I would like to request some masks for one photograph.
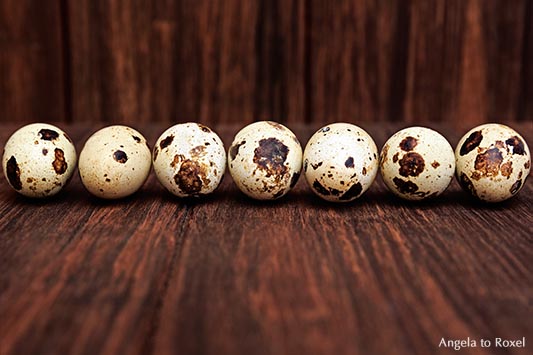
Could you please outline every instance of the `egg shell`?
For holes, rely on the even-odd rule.
[[[302,164],[302,148],[295,134],[285,126],[272,121],[259,121],[246,126],[237,133],[228,151],[228,163],[230,173],[237,187],[249,197],[260,200],[272,200],[284,196],[297,182],[301,172]]]
[[[423,127],[408,127],[397,132],[387,140],[383,147],[380,157],[380,169],[383,180],[391,192],[400,197],[407,200],[420,200],[438,196],[446,190],[453,178],[455,171],[455,157],[453,149],[445,137],[431,129]]]
[[[139,190],[148,177],[151,167],[151,151],[144,136],[136,130],[130,127],[119,125],[115,125],[100,129],[88,138],[80,154],[79,161],[79,172],[83,184],[90,193],[100,198],[107,199],[116,199],[128,196]]]
[[[377,174],[378,168],[378,150],[371,136],[361,128],[355,125],[347,123],[333,123],[319,129],[309,140],[304,151],[304,174],[308,184],[314,193],[325,200],[333,202],[348,202],[357,199],[371,186]]]
[[[487,202],[500,202],[508,199],[517,194],[523,186],[530,172],[531,160],[530,151],[526,142],[522,136],[513,129],[505,125],[493,123],[489,123],[473,128],[461,138],[455,150],[456,164],[456,176],[462,188],[481,200]]]
[[[201,124],[189,122],[175,125],[167,129],[158,139],[153,151],[153,164],[156,175],[161,184],[171,193],[180,197],[194,197],[212,193],[219,185],[223,178],[226,166],[226,154],[223,143],[217,134],[207,126]]]
[[[24,196],[35,198],[42,198],[55,195],[68,184],[75,170],[77,162],[77,154],[72,141],[64,131],[53,125],[42,123],[34,123],[22,127],[12,134],[6,143],[3,154],[2,163],[5,176],[11,187]]]

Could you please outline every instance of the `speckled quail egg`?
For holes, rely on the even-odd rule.
[[[259,121],[246,126],[237,133],[228,151],[228,162],[230,174],[238,188],[249,197],[260,200],[272,200],[284,196],[297,182],[301,172],[302,162],[302,151],[301,146],[295,134],[286,127],[273,121]]]
[[[358,126],[347,123],[333,123],[319,129],[309,140],[304,151],[304,171],[305,177],[313,192],[323,199],[332,202],[346,202],[353,201],[364,193],[372,185],[378,170],[378,150],[373,140],[369,134]]]
[[[71,140],[64,131],[53,125],[42,123],[33,123],[25,126],[14,132],[5,145],[2,163],[4,173],[11,187],[24,196],[40,198],[56,195],[69,181],[76,167],[77,157],[75,148]]]
[[[226,155],[223,143],[217,134],[209,128],[201,124],[195,123],[181,123],[173,126],[166,130],[158,139],[153,151],[153,165],[157,178],[164,187],[173,194],[180,197],[193,197],[212,193],[219,185],[224,175],[226,164]]]
[[[462,188],[481,200],[488,202],[498,202],[506,200],[513,196],[522,188],[529,173],[531,164],[529,148],[524,139],[516,131],[509,127],[501,124],[489,123],[473,128],[462,137],[455,150],[456,166],[456,175]]]
[[[437,196],[446,190],[454,176],[455,168],[455,158],[453,149],[445,137],[431,129],[423,127],[409,127],[399,131],[389,138],[383,147],[380,158],[380,169],[382,177],[386,185],[395,195],[408,200],[420,200]]]
[[[90,193],[100,198],[109,199],[116,199],[128,196],[136,192],[145,182],[149,174],[151,166],[151,151],[143,135],[134,129],[126,126],[115,125],[100,129],[88,138],[80,154],[79,161],[79,171],[82,183]]]

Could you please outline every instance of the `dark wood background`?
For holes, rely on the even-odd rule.
[[[334,1],[312,0],[192,0],[170,1],[131,0],[117,1],[95,0],[1,0],[0,5],[0,121],[61,121],[72,122],[89,121],[137,123],[151,121],[172,122],[193,120],[208,123],[241,123],[261,119],[273,119],[283,122],[309,122],[399,120],[410,122],[467,122],[471,125],[487,121],[533,120],[533,2],[525,0],[501,1],[496,0],[406,1],[394,0]]]

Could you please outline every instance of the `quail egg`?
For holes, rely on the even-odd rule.
[[[287,127],[272,121],[258,121],[243,128],[237,133],[228,151],[228,161],[230,174],[238,188],[249,197],[260,200],[272,200],[284,196],[297,182],[301,172],[302,162],[302,149],[297,137]]]
[[[352,201],[361,196],[372,184],[378,171],[378,150],[373,140],[369,134],[358,126],[347,123],[333,123],[319,129],[309,140],[304,151],[304,175],[313,192],[323,199],[332,202],[347,202]]]
[[[72,141],[65,132],[53,125],[42,123],[33,123],[25,126],[13,133],[6,143],[2,161],[5,176],[11,187],[21,194],[28,197],[42,198],[57,194],[70,180],[75,169],[77,161],[76,151]]]
[[[149,174],[151,166],[151,152],[146,140],[141,133],[130,127],[119,125],[115,125],[100,129],[88,138],[80,154],[79,161],[79,171],[82,183],[91,194],[104,199],[119,199],[133,194],[144,184]]]
[[[529,173],[531,164],[529,148],[524,139],[516,131],[509,127],[501,124],[489,123],[473,128],[462,137],[455,150],[456,166],[456,176],[464,190],[468,191],[474,196],[483,201],[490,202],[498,202],[506,200],[513,196],[522,188]]]
[[[409,127],[399,131],[389,138],[383,147],[380,158],[380,169],[382,177],[386,185],[395,195],[408,200],[420,200],[434,197],[439,195],[446,190],[454,176],[455,168],[455,158],[453,149],[445,137],[431,129],[423,127]]]
[[[173,126],[166,130],[158,139],[153,151],[153,164],[156,175],[161,184],[174,195],[181,197],[189,197],[203,195],[211,193],[218,187],[224,175],[226,164],[226,155],[223,143],[217,134],[206,126],[196,123],[181,123]]]

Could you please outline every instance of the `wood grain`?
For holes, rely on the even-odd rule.
[[[306,1],[302,0],[202,0],[159,1],[135,0],[107,1],[103,0],[53,1],[41,11],[29,1],[5,0],[0,8],[0,122],[21,121],[121,122],[126,123],[199,121],[212,124],[236,124],[268,119],[292,123],[346,121],[355,122],[389,121],[467,123],[472,126],[487,121],[508,122],[533,120],[533,4],[527,0],[448,0],[379,0]]]
[[[174,199],[158,184],[153,173],[143,188],[131,198],[108,203],[88,196],[77,175],[63,193],[47,202],[27,200],[13,193],[2,176],[0,191],[0,354],[194,354],[419,354],[456,353],[437,348],[440,338],[527,338],[527,349],[464,349],[460,354],[528,354],[533,333],[531,310],[533,276],[530,266],[533,255],[533,187],[530,179],[516,198],[499,205],[485,205],[472,201],[454,181],[446,193],[432,202],[410,204],[392,197],[380,179],[356,202],[344,205],[327,204],[313,195],[302,178],[287,197],[274,203],[255,202],[238,191],[228,175],[212,197],[197,201]],[[364,125],[379,146],[404,123]],[[85,139],[100,126],[88,125],[65,126],[80,150]],[[139,127],[152,144],[167,126],[150,124]],[[455,144],[463,132],[448,126],[432,124]],[[292,126],[304,144],[318,126]],[[217,126],[226,146],[240,126]],[[529,123],[514,126],[531,143],[533,128]],[[0,132],[0,145],[17,126],[12,124]]]
[[[65,112],[64,55],[61,10],[58,0],[48,1],[46,6],[37,6],[32,0],[5,0],[0,2],[0,122],[61,121],[67,120]]]

